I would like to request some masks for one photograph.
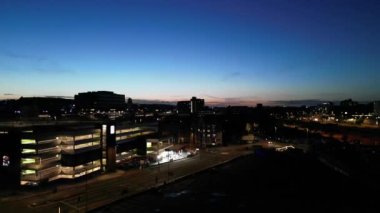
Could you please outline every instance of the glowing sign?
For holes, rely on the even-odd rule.
[[[112,125],[110,127],[110,134],[115,134],[115,127],[116,126]]]

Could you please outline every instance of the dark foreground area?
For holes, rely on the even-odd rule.
[[[340,174],[325,166],[316,159],[301,153],[287,152],[280,153],[268,150],[258,150],[256,154],[243,157],[226,164],[205,171],[178,181],[117,202],[96,210],[94,212],[178,212],[242,212],[249,212],[256,211],[263,212],[274,211],[297,212],[380,212],[377,190],[366,184]]]

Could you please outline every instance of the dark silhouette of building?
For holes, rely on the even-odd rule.
[[[358,104],[358,102],[354,101],[351,99],[347,99],[342,101],[341,100],[340,105],[344,107],[348,107],[357,106]]]
[[[380,115],[380,101],[375,101],[374,104],[374,114],[376,115]]]
[[[64,113],[69,111],[70,110],[70,106],[73,104],[73,100],[60,98],[42,97],[21,97],[20,99],[16,101],[14,108],[15,111],[19,111],[22,117],[35,117],[43,115],[55,116],[59,116]]]
[[[187,114],[191,113],[192,114],[196,114],[200,112],[205,109],[205,104],[204,99],[199,99],[195,97],[192,97],[190,101],[181,101],[177,102],[177,113],[180,114]]]
[[[189,114],[190,112],[190,101],[180,101],[178,102],[177,103],[177,113],[180,114]]]
[[[133,102],[131,98],[128,98],[127,103],[128,105],[132,105],[133,103]]]
[[[95,91],[97,92],[92,92],[80,93],[74,97],[77,111],[88,111],[95,110],[108,111],[113,109],[114,110],[120,110],[124,109],[125,105],[125,95],[117,94],[114,93],[109,91]]]
[[[190,101],[190,105],[191,113],[194,114],[199,112],[204,109],[205,104],[204,99],[197,99],[196,97],[192,97],[192,99]]]
[[[198,144],[201,148],[218,145],[222,145],[223,139],[222,122],[222,118],[218,116],[214,115],[206,115],[204,116],[199,116],[195,119],[193,119],[192,127],[192,131],[190,136],[190,140],[194,143],[194,142]]]

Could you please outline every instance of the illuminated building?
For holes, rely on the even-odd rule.
[[[223,136],[222,127],[220,122],[217,117],[212,115],[207,115],[209,116],[200,116],[192,125],[192,132],[191,137],[193,137],[191,140],[198,144],[201,147],[205,147],[218,145],[222,145],[223,140]]]
[[[157,130],[154,124],[150,125],[134,125],[134,126],[119,124],[98,124],[53,125],[13,127],[2,128],[0,136],[1,149],[0,154],[3,161],[1,167],[2,175],[6,179],[15,180],[10,184],[15,185],[38,185],[45,182],[50,182],[59,179],[75,179],[93,173],[100,173],[103,171],[114,171],[116,163],[129,158],[135,155],[146,155],[146,136],[152,136]]]

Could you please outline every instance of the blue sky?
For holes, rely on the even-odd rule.
[[[114,91],[136,99],[150,99],[172,101],[188,99],[192,96],[204,97],[207,102],[239,105],[282,100],[301,100],[306,99],[339,100],[350,98],[361,101],[380,100],[380,1],[303,0],[209,1],[173,1],[169,0],[133,1],[114,0],[60,1],[24,1],[0,0],[0,99],[24,96],[72,96],[79,92],[102,90]]]

